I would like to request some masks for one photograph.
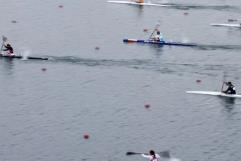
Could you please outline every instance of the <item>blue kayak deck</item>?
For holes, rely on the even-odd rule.
[[[129,39],[123,39],[123,42],[128,43],[139,43],[154,44],[163,45],[182,46],[188,46],[193,47],[191,46],[196,46],[198,45],[193,43],[189,43],[173,42],[157,41],[149,40],[145,40]]]

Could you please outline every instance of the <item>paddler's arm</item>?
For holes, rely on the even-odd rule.
[[[141,155],[142,157],[150,159],[152,158],[150,155],[142,154]]]

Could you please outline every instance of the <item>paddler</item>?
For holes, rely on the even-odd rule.
[[[7,55],[14,55],[13,49],[11,45],[9,43],[5,45],[4,43],[5,50],[4,48],[3,51],[6,51]]]
[[[160,42],[164,42],[163,36],[162,35],[160,31],[156,29],[155,31],[155,35],[154,33],[153,35],[150,39],[154,41]]]
[[[160,155],[155,153],[154,150],[150,150],[149,153],[149,155],[145,154],[140,154],[143,156],[141,157],[147,158],[151,161],[159,161]]]
[[[231,83],[233,82],[224,82],[224,83],[227,87],[227,89],[223,91],[222,92],[226,94],[236,94],[235,86]]]

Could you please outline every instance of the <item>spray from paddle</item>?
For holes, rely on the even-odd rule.
[[[185,37],[182,37],[182,41],[180,42],[185,43],[189,43],[190,42],[189,38]]]
[[[171,155],[169,151],[162,151],[164,152],[160,152],[159,154],[161,157],[163,161],[181,161],[181,159],[176,158]]]
[[[21,52],[20,52],[23,57],[22,56],[22,60],[27,60],[31,53],[31,50],[25,47],[23,48],[21,48]]]

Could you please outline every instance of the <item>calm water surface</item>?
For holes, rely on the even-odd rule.
[[[238,93],[241,93],[241,29],[213,27],[209,23],[227,23],[228,19],[240,19],[241,7],[241,2],[237,0],[192,1],[188,0],[164,1],[176,5],[176,7],[139,7],[127,5],[110,4],[103,0],[76,1],[30,0],[11,0],[0,4],[0,34],[7,36],[17,53],[50,57],[49,61],[37,61],[0,59],[0,161],[92,161],[96,160],[107,161],[118,161],[145,160],[139,156],[125,156],[126,151],[145,152],[152,148],[157,151],[170,150],[172,155],[184,161],[236,161],[241,159],[241,99],[232,100],[217,97],[186,94],[186,90],[208,90],[213,91],[220,90],[223,80],[232,80],[236,86]],[[123,38],[130,38],[147,39],[157,23],[160,23],[160,29],[165,39],[183,42],[193,42],[199,44],[197,48],[157,46],[121,43]],[[87,140],[83,138],[86,133],[91,137]],[[165,2],[156,0],[151,2],[158,3]],[[149,104],[150,108],[146,109],[144,104]],[[149,29],[146,34],[142,29]],[[195,80],[202,80],[198,84]],[[94,49],[99,46],[99,50]],[[46,71],[41,70],[46,67]]]

